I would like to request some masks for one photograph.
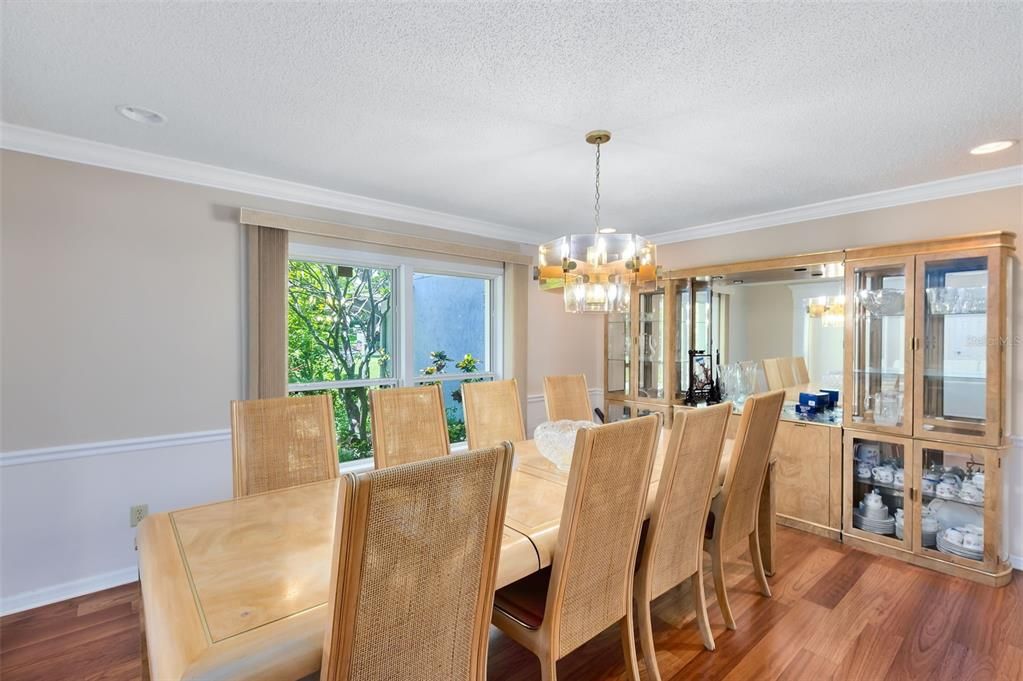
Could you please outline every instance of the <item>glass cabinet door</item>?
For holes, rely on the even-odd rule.
[[[847,431],[845,435],[845,449],[853,455],[844,457],[847,468],[845,472],[846,504],[844,515],[845,532],[863,538],[883,543],[909,551],[913,545],[913,529],[915,520],[909,500],[913,483],[913,470],[910,466],[913,453],[911,440],[877,434]]]
[[[982,250],[920,257],[917,261],[917,352],[916,411],[914,420],[917,436],[997,445],[1000,438],[1000,399],[990,397],[1000,395],[1001,371],[1001,346],[999,340],[1000,259],[997,252]]]
[[[663,399],[665,395],[665,294],[663,288],[653,291],[638,293],[638,303],[633,313],[637,315],[638,331],[636,335],[638,346],[638,361],[636,381],[636,398],[641,399]]]
[[[851,428],[875,430],[897,434],[911,435],[913,338],[913,274],[914,262],[912,258],[888,258],[846,264],[846,294],[847,316],[846,339],[846,367],[845,390],[844,425]]]
[[[998,450],[990,450],[964,445],[922,441],[917,441],[917,487],[921,492],[916,521],[919,531],[915,545],[921,553],[936,552],[935,557],[971,567],[992,566],[998,561],[1000,536],[997,521],[990,528],[985,522],[985,508],[989,496],[997,495],[1000,488],[1000,467],[997,462]]]
[[[630,390],[631,336],[630,320],[628,313],[608,313],[606,321],[606,391],[610,397],[621,399],[628,395]]]
[[[689,386],[689,354],[691,334],[691,299],[690,282],[687,278],[673,282],[675,289],[674,293],[675,309],[675,354],[674,358],[675,368],[675,399],[683,399]]]

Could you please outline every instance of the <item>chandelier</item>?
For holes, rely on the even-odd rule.
[[[589,234],[570,234],[540,245],[538,255],[538,265],[533,274],[542,290],[563,290],[565,312],[577,313],[584,312],[599,313],[628,311],[631,289],[634,284],[656,280],[656,247],[640,235],[617,233],[615,228],[600,226],[600,171],[601,145],[611,141],[611,132],[604,130],[595,130],[587,133],[585,140],[596,147],[595,159],[594,232]]]

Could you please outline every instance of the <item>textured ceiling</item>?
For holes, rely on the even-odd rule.
[[[587,130],[603,126],[615,133],[603,156],[603,223],[649,234],[1020,163],[1020,148],[982,158],[966,152],[980,141],[1023,137],[1023,3],[556,3],[194,3],[4,2],[3,9],[2,119],[12,123],[488,221],[553,236],[591,226],[593,150],[581,139]],[[163,112],[170,121],[160,128],[134,124],[114,114],[115,104],[135,104]]]

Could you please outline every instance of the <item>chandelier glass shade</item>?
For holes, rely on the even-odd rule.
[[[635,234],[619,234],[613,229],[600,227],[600,146],[610,140],[610,132],[598,130],[586,134],[586,142],[596,145],[594,228],[592,233],[570,234],[541,245],[538,252],[538,264],[534,276],[542,290],[562,290],[566,313],[603,313],[627,311],[633,285],[657,280],[656,246],[643,237]]]
[[[562,289],[566,311],[573,313],[587,312],[596,313],[623,312],[628,309],[632,284],[656,280],[656,246],[642,236],[630,234],[608,234],[593,233],[567,235],[541,245],[538,254],[538,279],[542,289]]]

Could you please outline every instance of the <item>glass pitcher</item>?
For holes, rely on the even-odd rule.
[[[873,395],[869,400],[873,408],[874,416],[874,423],[883,426],[896,426],[902,421],[903,401],[903,396],[902,392],[893,390],[884,390]]]

